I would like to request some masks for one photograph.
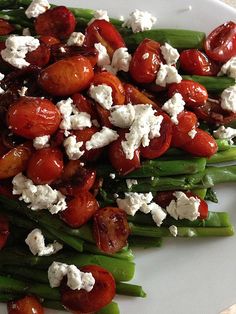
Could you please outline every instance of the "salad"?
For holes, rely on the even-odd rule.
[[[7,302],[8,313],[44,313],[43,307],[68,310],[74,313],[119,313],[118,305],[112,301],[116,294],[143,297],[147,296],[141,286],[128,283],[133,277],[135,269],[132,247],[160,247],[162,237],[187,237],[232,236],[234,232],[228,213],[209,211],[207,201],[218,201],[213,189],[216,184],[236,181],[236,166],[221,164],[236,159],[236,149],[234,145],[236,112],[235,101],[236,24],[230,21],[216,28],[206,38],[203,32],[171,29],[152,29],[156,19],[151,13],[135,10],[123,21],[110,18],[106,11],[72,8],[51,5],[45,0],[24,0],[8,1],[0,0],[0,70],[1,139],[0,144],[0,301]]]

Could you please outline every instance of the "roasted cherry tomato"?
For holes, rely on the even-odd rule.
[[[183,80],[179,83],[174,83],[169,86],[168,95],[170,99],[175,93],[179,93],[182,95],[183,99],[185,102],[189,107],[193,107],[201,105],[208,99],[208,94],[206,88],[202,85],[196,82],[189,80]]]
[[[216,76],[220,69],[220,65],[209,59],[207,55],[201,51],[196,49],[188,49],[188,50],[181,51],[179,60],[181,69],[188,74],[194,75],[211,76]]]
[[[119,137],[116,141],[112,142],[109,146],[109,159],[113,167],[119,174],[124,175],[125,175],[140,167],[141,166],[140,159],[140,150],[138,149],[135,150],[133,159],[127,159],[122,147],[121,142],[125,140],[125,133],[121,132]]]
[[[192,192],[188,191],[189,192],[185,192],[185,193],[188,197],[192,197],[191,196],[195,197],[195,198],[200,200],[200,204],[198,210],[200,215],[199,215],[198,219],[207,219],[208,215],[208,205],[206,201],[202,199],[198,196]]]
[[[8,302],[7,304],[8,314],[44,314],[44,310],[42,306],[36,297],[32,296],[25,296],[24,298],[17,300]]]
[[[80,112],[84,112],[88,113],[91,117],[91,120],[96,120],[97,118],[97,114],[96,109],[93,103],[90,99],[85,98],[82,94],[77,93],[72,96],[73,102],[73,104],[77,107]]]
[[[76,22],[75,18],[71,11],[67,8],[64,6],[58,6],[53,8],[46,11],[45,13],[41,14],[36,18],[35,23],[35,29],[37,34],[40,35],[52,36],[60,39],[64,39],[70,36],[71,33],[75,30]]]
[[[7,241],[8,237],[10,233],[9,229],[9,225],[7,217],[1,214],[0,217],[0,250],[4,247]]]
[[[94,196],[89,192],[87,191],[82,191],[82,192],[71,200],[67,202],[67,208],[63,211],[60,214],[61,219],[66,222],[69,226],[73,228],[77,228],[86,223],[94,214],[98,209],[98,203]]]
[[[40,67],[44,67],[45,66],[49,63],[50,59],[50,48],[43,42],[41,42],[39,47],[35,50],[30,52],[26,55],[26,61],[33,65]]]
[[[97,105],[96,108],[97,114],[99,119],[98,119],[101,126],[105,126],[109,128],[112,128],[113,126],[109,119],[110,117],[110,110],[106,109],[99,105]]]
[[[194,138],[189,142],[183,146],[182,145],[182,149],[190,153],[195,156],[204,157],[210,157],[216,153],[218,148],[217,144],[215,140],[211,135],[206,132],[202,130],[197,128],[196,130],[197,132]]]
[[[62,152],[58,149],[49,147],[38,150],[34,153],[32,155],[28,163],[27,172],[27,177],[31,179],[35,184],[50,184],[61,176],[63,169],[63,157]]]
[[[53,134],[58,128],[61,120],[61,116],[59,111],[57,107],[50,101],[44,98],[28,97],[22,97],[11,105],[9,109],[7,118],[9,127],[13,133],[30,139],[40,136]]]
[[[152,159],[157,158],[164,154],[168,149],[170,147],[172,135],[172,126],[173,124],[169,116],[163,113],[162,116],[163,116],[163,120],[161,124],[160,135],[160,136],[150,140],[150,142],[149,146],[140,148],[141,156],[145,158]]]
[[[111,302],[115,295],[115,290],[116,288],[115,281],[111,273],[99,266],[95,265],[90,265],[79,268],[83,272],[91,272],[95,280],[95,283],[92,290],[89,292],[83,289],[79,290],[72,290],[66,285],[66,281],[62,284],[61,289],[61,300],[63,305],[68,309],[74,313],[92,313],[96,312]]]
[[[207,37],[205,43],[205,51],[208,56],[214,60],[220,62],[224,62],[228,61],[231,57],[235,56],[236,52],[236,25],[234,22],[230,21],[221,25],[212,31]]]
[[[41,71],[38,82],[44,90],[53,95],[58,96],[68,96],[87,88],[92,80],[94,74],[93,69],[89,60],[83,56],[77,55],[79,56],[70,57],[56,62]]]
[[[115,27],[109,22],[108,22],[104,20],[98,20],[98,19],[93,22],[86,28],[84,45],[87,47],[94,47],[95,42],[96,43],[100,43],[104,46],[105,46],[109,55],[112,56],[115,50],[119,49],[117,48],[125,47],[125,43],[122,37]]]
[[[97,245],[101,251],[108,253],[113,254],[121,250],[125,246],[127,245],[127,240],[130,233],[126,212],[122,209],[115,207],[106,207],[98,210],[95,214],[93,220],[93,232]]]
[[[53,45],[60,44],[60,40],[55,37],[51,36],[44,35],[40,36],[40,42],[42,42],[48,46],[48,47],[52,47]]]
[[[160,44],[154,40],[148,39],[144,39],[139,45],[133,55],[130,65],[129,71],[131,76],[135,82],[142,83],[150,83],[154,81],[159,68],[162,61],[160,49]]]
[[[0,36],[8,35],[9,34],[15,30],[13,29],[15,29],[13,25],[12,25],[7,21],[3,19],[0,19]]]

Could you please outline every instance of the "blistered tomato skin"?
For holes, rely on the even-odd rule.
[[[12,132],[18,135],[29,139],[33,139],[38,136],[49,135],[53,134],[58,128],[61,120],[61,115],[59,111],[55,105],[50,101],[44,98],[28,97],[22,97],[11,105],[8,111],[7,119],[8,125]]]
[[[69,96],[77,92],[79,92],[87,88],[93,78],[94,74],[92,66],[89,60],[81,55],[70,57],[56,62],[41,71],[38,81],[42,88],[47,92],[55,96]]]
[[[12,25],[7,21],[3,19],[0,19],[0,36],[8,35],[9,34],[15,30],[13,29],[15,29],[13,25]]]
[[[50,55],[51,55],[49,46],[47,45],[43,42],[41,42],[39,47],[35,50],[30,52],[26,55],[26,61],[33,65],[40,67],[44,67],[45,66],[49,63],[50,59]]]
[[[36,297],[32,296],[25,296],[24,298],[17,300],[8,302],[7,305],[8,314],[44,314],[44,310],[42,306]]]

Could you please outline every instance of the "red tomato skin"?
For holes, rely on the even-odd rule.
[[[15,29],[13,25],[12,25],[7,21],[3,19],[0,19],[0,36],[4,36],[9,34],[15,30],[13,29]]]
[[[9,223],[7,217],[1,214],[0,215],[0,250],[4,247],[7,241],[8,237],[10,234],[9,227]]]
[[[71,11],[67,8],[64,6],[58,6],[48,10],[42,14],[41,14],[36,18],[35,23],[35,29],[37,34],[39,35],[52,36],[60,39],[64,39],[70,36],[71,33],[75,30],[76,22],[75,18]]]
[[[93,120],[97,119],[97,114],[96,109],[93,103],[90,99],[88,99],[81,94],[77,93],[72,96],[72,98],[73,102],[80,112],[84,112],[88,113],[91,117],[91,120]]]
[[[18,135],[29,139],[33,139],[38,136],[49,135],[53,134],[58,128],[61,120],[61,115],[57,107],[50,101],[46,99],[30,97],[22,97],[11,105],[8,111],[7,119],[8,125],[11,129],[13,133]]]
[[[226,63],[231,57],[235,56],[236,52],[236,25],[234,22],[230,21],[219,26],[210,33],[207,37],[205,41],[205,51],[208,56],[212,59],[216,61]]]
[[[175,93],[179,93],[182,95],[183,99],[185,102],[190,108],[193,107],[201,105],[208,99],[208,94],[206,88],[202,85],[196,82],[189,80],[183,80],[179,83],[174,83],[169,86],[168,93],[168,97],[171,98]]]
[[[41,42],[39,47],[35,50],[28,53],[27,54],[25,59],[28,62],[32,65],[40,67],[44,67],[45,66],[49,63],[51,54],[49,46],[47,45],[43,42]]]
[[[130,65],[129,72],[134,81],[140,83],[150,83],[154,81],[162,60],[160,49],[160,43],[153,40],[148,39],[144,39],[139,45],[133,55]],[[142,58],[145,53],[149,54],[147,58]]]
[[[99,266],[95,265],[89,265],[79,268],[83,272],[91,272],[95,280],[95,284],[92,290],[89,292],[83,289],[79,290],[72,290],[64,283],[61,287],[61,300],[63,305],[68,309],[74,313],[78,314],[96,312],[111,302],[115,295],[115,291],[116,287],[115,281],[111,273]]]
[[[23,298],[15,301],[11,301],[7,303],[8,314],[44,314],[44,310],[42,306],[36,297],[32,296],[26,296]]]
[[[82,191],[82,192],[71,200],[67,202],[67,208],[63,211],[60,214],[60,218],[67,223],[70,227],[75,228],[77,228],[86,223],[94,214],[98,209],[98,203],[94,196],[89,192],[87,191]]]
[[[101,126],[105,126],[109,128],[113,128],[113,126],[109,119],[110,117],[110,110],[104,108],[98,104],[97,103],[96,109],[97,113],[99,120],[98,118],[99,123]]]
[[[181,52],[180,55],[179,60],[181,69],[188,74],[194,75],[209,76],[216,76],[220,69],[220,65],[209,59],[207,55],[201,51],[197,49],[189,49]]]
[[[51,36],[44,35],[40,36],[40,42],[42,42],[48,46],[49,47],[51,47],[56,44],[60,44],[60,40],[55,37]]]
[[[31,157],[28,164],[27,171],[27,177],[31,179],[35,184],[50,184],[61,176],[63,169],[63,157],[62,152],[58,149],[48,147],[50,148],[44,148],[36,151]]]

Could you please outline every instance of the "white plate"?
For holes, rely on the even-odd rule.
[[[145,299],[126,297],[117,297],[122,314],[217,314],[223,309],[236,302],[235,286],[236,278],[236,236],[228,238],[196,239],[166,239],[161,249],[138,250],[136,254],[136,275],[132,283],[142,284],[148,295]],[[208,32],[225,21],[236,20],[236,11],[216,0],[151,0],[147,1],[135,0],[123,0],[115,1],[101,0],[97,1],[91,0],[70,1],[54,0],[53,3],[71,6],[100,9],[107,9],[110,16],[117,17],[127,14],[136,8],[152,12],[158,19],[158,27],[181,28],[199,30]],[[228,211],[235,226],[236,224],[236,211],[235,184],[230,185],[223,185],[217,188],[219,199],[219,206],[210,204],[210,210]],[[5,306],[0,306],[0,314],[7,314]],[[46,314],[58,314],[62,312],[48,310]],[[193,6],[192,11],[188,10],[189,5]]]

